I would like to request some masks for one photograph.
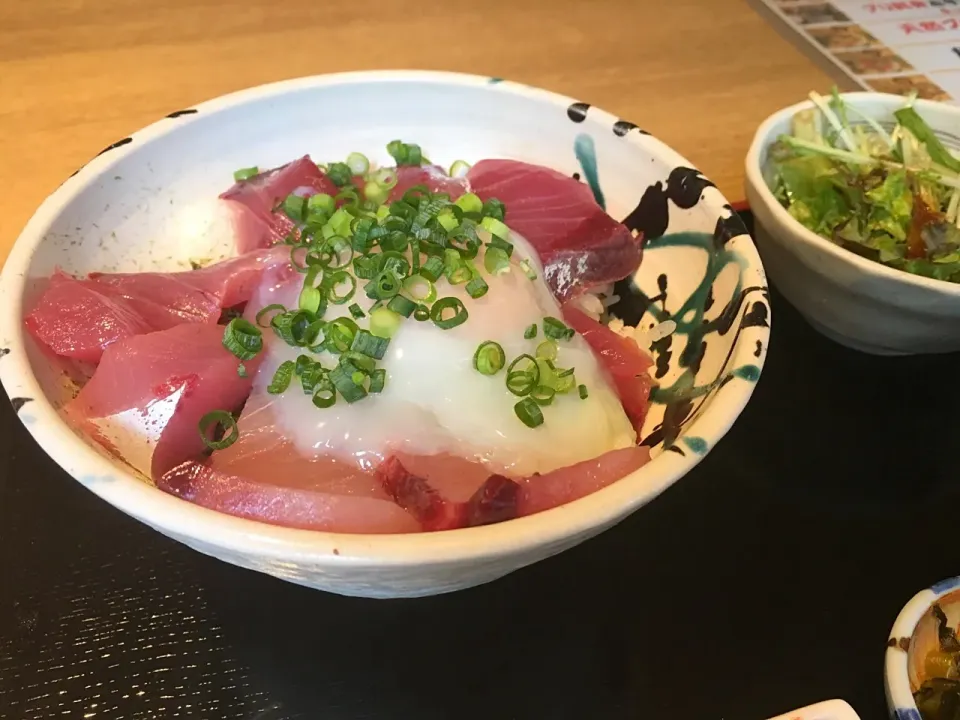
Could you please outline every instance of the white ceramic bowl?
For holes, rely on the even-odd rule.
[[[791,118],[797,111],[813,106],[809,100],[779,111],[768,118],[757,131],[746,160],[746,194],[756,220],[755,235],[765,266],[777,287],[817,330],[843,345],[872,354],[895,355],[960,351],[960,284],[920,277],[879,264],[838,246],[800,225],[778,202],[764,180],[762,170],[770,146],[781,133],[789,132]],[[935,130],[945,145],[953,150],[960,149],[960,107],[918,99],[916,109]],[[842,94],[845,101],[882,124],[893,122],[892,113],[904,105],[903,97],[878,93],[858,92]]]
[[[955,577],[937,583],[919,592],[905,605],[896,619],[888,639],[884,665],[885,692],[892,720],[922,720],[912,693],[919,685],[919,674],[927,648],[936,636],[936,623],[929,612],[935,603],[941,605],[950,627],[956,629],[960,623],[960,577]]]
[[[728,430],[750,397],[766,355],[770,315],[765,277],[750,238],[719,192],[680,156],[632,124],[597,109],[548,92],[495,79],[451,74],[397,71],[320,76],[277,83],[233,94],[176,113],[110,146],[70,178],[43,203],[17,240],[0,280],[0,377],[20,416],[38,443],[72,476],[114,506],[199,551],[291,581],[344,594],[383,597],[429,595],[483,583],[570,547],[624,519],[690,470]],[[24,332],[22,320],[35,283],[59,266],[71,272],[187,268],[189,258],[222,256],[230,251],[229,227],[215,199],[237,167],[277,165],[308,152],[316,159],[338,159],[357,149],[386,164],[385,144],[396,137],[420,143],[434,162],[502,156],[538,162],[596,183],[612,215],[646,231],[649,242],[641,270],[622,284],[622,307],[652,327],[665,310],[678,315],[679,328],[658,354],[659,391],[643,435],[656,457],[641,470],[580,501],[536,515],[496,525],[438,533],[397,536],[348,535],[287,529],[220,514],[167,495],[70,428],[56,410],[70,396],[55,368]]]

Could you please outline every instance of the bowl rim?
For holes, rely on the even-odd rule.
[[[911,691],[908,666],[909,643],[919,623],[933,604],[942,598],[960,590],[960,576],[940,581],[918,592],[904,605],[894,622],[889,635],[884,661],[884,682],[889,706],[896,718],[906,720],[913,718],[919,720],[919,713]],[[902,643],[905,637],[908,643]],[[917,715],[908,715],[911,711]]]
[[[383,70],[326,74],[289,79],[232,92],[176,112],[131,134],[110,152],[97,155],[46,198],[20,233],[0,274],[0,338],[7,353],[0,361],[0,378],[10,398],[26,398],[29,402],[29,420],[18,414],[37,443],[65,471],[111,505],[158,530],[191,545],[195,542],[242,555],[288,562],[307,560],[337,567],[433,566],[512,554],[533,548],[561,548],[572,538],[589,536],[609,527],[662,492],[701,461],[706,453],[663,453],[637,471],[604,488],[571,503],[525,517],[486,526],[431,533],[391,534],[349,534],[275,526],[210,510],[168,494],[142,480],[76,435],[46,398],[32,370],[25,349],[22,291],[32,256],[62,208],[135,148],[174,133],[182,124],[244,104],[299,91],[319,92],[338,85],[392,82],[482,87],[493,95],[503,93],[541,99],[565,112],[575,100],[546,90],[496,78],[458,73],[412,70]],[[684,431],[708,439],[707,453],[727,433],[753,393],[756,382],[727,382],[712,401],[722,403],[691,421]],[[743,259],[741,274],[747,285],[767,285],[759,255],[749,235],[739,246]],[[767,354],[755,358],[753,345],[737,337],[726,361],[729,368],[746,362],[762,370]],[[694,166],[662,142],[643,132],[644,151],[673,166]],[[589,115],[611,125],[618,119],[611,114],[591,105]],[[637,145],[641,132],[627,132],[622,139]],[[720,211],[726,201],[718,191],[712,202]],[[769,344],[769,317],[767,328],[760,328],[764,348]]]
[[[865,273],[872,274],[892,282],[900,282],[920,289],[933,291],[960,298],[960,284],[917,275],[870,260],[838,246],[810,230],[794,219],[775,197],[764,179],[761,162],[764,154],[773,143],[773,128],[785,119],[793,116],[796,112],[813,107],[812,101],[808,99],[774,112],[761,123],[755,133],[745,160],[746,183],[760,198],[776,223],[793,233],[795,240],[803,240],[809,245],[840,262],[845,262]],[[904,97],[895,94],[861,91],[839,93],[842,98],[857,102],[873,102],[894,109],[904,106]],[[917,99],[914,104],[918,108],[934,108],[952,113],[960,120],[960,108],[928,100]]]

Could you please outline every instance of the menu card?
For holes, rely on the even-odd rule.
[[[809,51],[832,64],[847,82],[842,83],[876,91],[903,94],[916,91],[920,97],[960,104],[960,0],[834,0],[827,2],[808,0],[753,0],[769,12],[762,13],[796,36]]]

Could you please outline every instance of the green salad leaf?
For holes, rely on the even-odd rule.
[[[769,148],[763,174],[777,199],[798,222],[808,229],[861,256],[913,274],[953,282],[960,282],[960,160],[950,152],[910,102],[893,114],[894,123],[869,116],[849,103],[835,90],[828,99],[811,92],[812,107],[797,112],[792,119],[790,133],[782,135]]]

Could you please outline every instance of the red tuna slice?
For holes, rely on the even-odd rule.
[[[526,239],[537,252],[544,267],[545,278],[558,299],[563,300],[592,287],[623,279],[636,270],[641,261],[641,244],[624,225],[613,220],[596,202],[589,188],[573,179],[548,168],[512,160],[483,160],[474,165],[467,174],[470,188],[483,200],[498,198],[506,207],[505,223]]]
[[[611,376],[624,410],[639,434],[648,410],[650,392],[653,382],[647,371],[653,363],[649,355],[643,351],[633,339],[621,336],[587,315],[568,302],[561,307],[565,321],[586,340],[603,366]]]
[[[283,240],[295,225],[283,212],[273,212],[274,208],[292,193],[308,196],[321,193],[336,195],[339,191],[336,185],[306,156],[277,168],[263,172],[247,180],[238,182],[219,196],[234,205],[236,212],[235,224],[238,252],[243,253],[258,248],[267,247]]]
[[[178,278],[217,299],[220,309],[230,308],[247,303],[261,284],[265,271],[279,270],[278,281],[293,275],[295,271],[290,263],[291,257],[290,248],[284,245],[254,251],[193,271],[175,274]]]
[[[188,323],[217,323],[222,309],[247,302],[259,284],[265,271],[275,269],[292,273],[287,247],[258,251],[217,263],[201,270],[171,273],[93,274],[85,281],[59,272],[54,275],[48,288],[25,320],[26,326],[38,341],[60,356],[93,363],[99,362],[104,348],[119,340]]]
[[[526,516],[565,504],[586,496],[621,479],[646,464],[650,459],[649,447],[635,446],[608,452],[597,458],[539,475],[517,481],[520,487],[517,511],[520,516]]]
[[[291,276],[294,272],[290,261],[291,255],[289,246],[259,249],[194,270],[174,273],[90,274],[90,279],[116,288],[127,298],[134,302],[148,301],[153,304],[162,305],[179,314],[190,315],[181,311],[182,304],[189,311],[191,307],[190,302],[195,295],[180,289],[186,287],[201,293],[213,301],[217,309],[229,308],[248,302],[258,287],[265,271],[276,268],[287,269]]]
[[[365,472],[353,464],[326,457],[305,457],[284,435],[274,416],[272,396],[253,392],[238,420],[239,439],[227,448],[214,452],[206,463],[188,463],[173,469],[158,482],[162,489],[203,506],[229,514],[280,526],[339,532],[375,533],[402,533],[419,531],[421,525],[388,496],[370,472]]]
[[[451,199],[456,199],[468,191],[469,187],[466,178],[454,178],[449,176],[443,168],[433,165],[419,167],[407,166],[396,168],[397,184],[392,188],[388,198],[389,203],[401,199],[406,191],[417,185],[426,185],[432,193],[447,193]]]
[[[239,475],[220,472],[198,461],[190,461],[174,468],[159,479],[158,486],[167,492],[199,505],[228,514],[284,527],[346,533],[406,533],[419,531],[420,527],[414,518],[388,498],[363,495],[329,492],[307,486],[295,487],[280,486]],[[317,467],[317,471],[330,472],[332,468]],[[340,476],[340,482],[350,479]]]
[[[418,456],[392,455],[377,467],[376,476],[388,494],[403,508],[419,521],[425,531],[447,530],[502,521],[515,516],[518,491],[516,482],[499,475],[492,475],[480,465],[449,456]]]
[[[206,449],[197,427],[201,417],[212,410],[236,411],[249,395],[253,375],[258,364],[257,358],[245,363],[248,378],[238,376],[238,359],[222,347],[223,327],[211,324],[189,324],[119,340],[107,347],[95,373],[76,398],[67,405],[66,414],[86,431],[139,470],[157,478],[176,465],[200,455]]]
[[[100,359],[105,347],[121,339],[149,332],[153,329],[141,315],[133,310],[118,294],[91,282],[79,280],[57,271],[36,306],[25,318],[25,326],[37,341],[57,355],[85,362],[97,363]]]

